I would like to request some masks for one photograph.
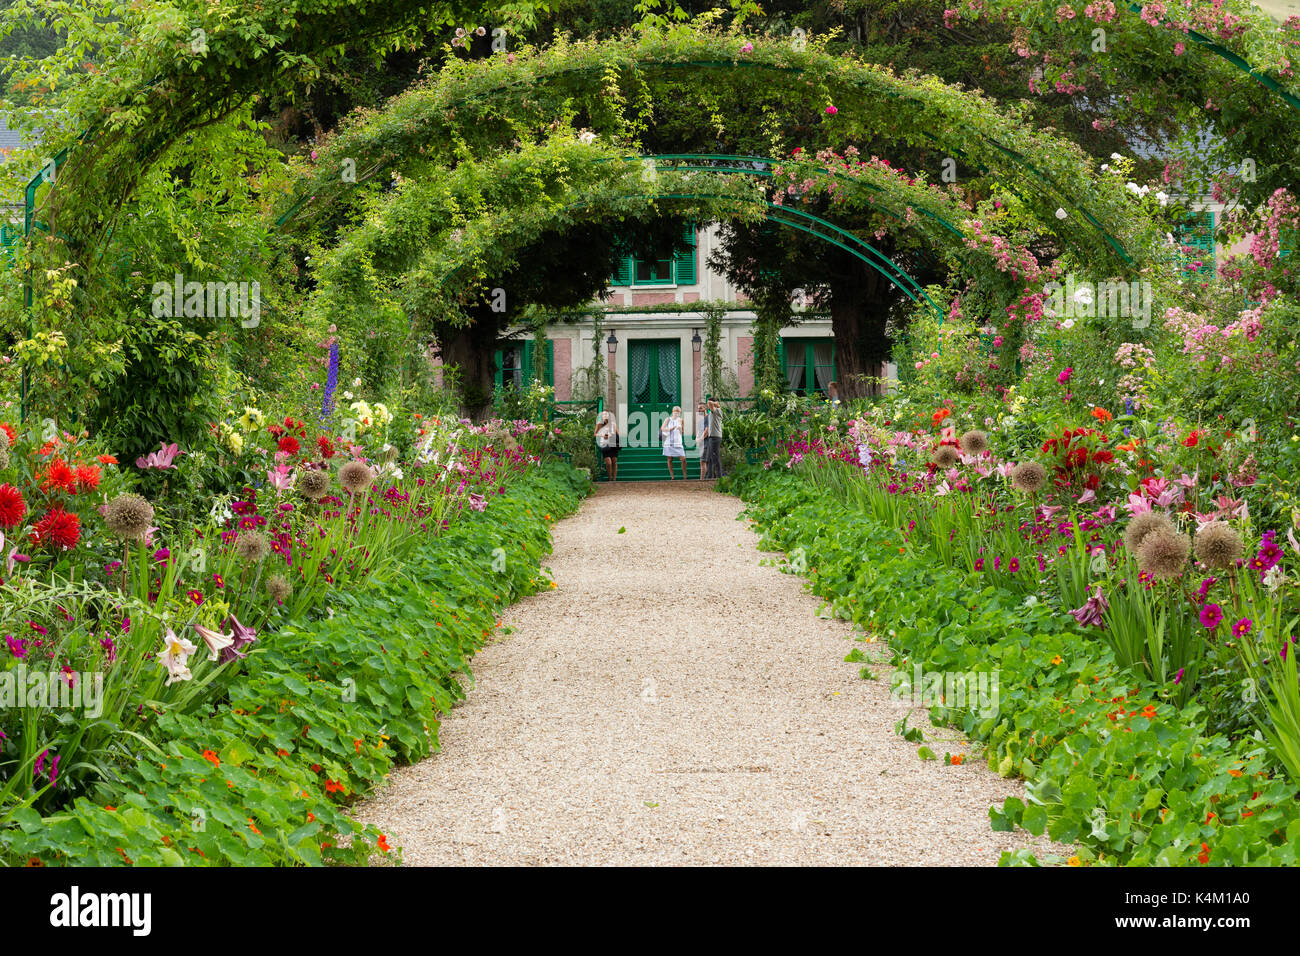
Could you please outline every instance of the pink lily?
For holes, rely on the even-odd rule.
[[[1167,508],[1177,503],[1181,500],[1182,494],[1180,490],[1176,488],[1169,488],[1161,493],[1156,499],[1156,504],[1163,508]]]
[[[289,490],[292,485],[292,476],[290,467],[282,464],[272,471],[267,472],[268,481],[276,490],[281,492]]]
[[[137,468],[144,469],[156,469],[163,470],[175,468],[173,463],[176,457],[185,453],[179,450],[177,443],[166,444],[162,443],[160,449],[145,456],[137,457],[136,464]]]
[[[1220,517],[1236,518],[1243,516],[1246,503],[1244,499],[1233,499],[1225,495],[1219,495],[1214,500],[1218,508],[1218,513]]]
[[[1096,515],[1098,522],[1104,525],[1114,523],[1117,519],[1116,511],[1114,505],[1107,505],[1097,510]]]
[[[1125,506],[1132,517],[1152,510],[1150,503],[1140,494],[1130,494]]]
[[[1184,474],[1180,477],[1175,479],[1175,483],[1183,487],[1186,491],[1190,491],[1194,490],[1197,484],[1197,476],[1193,475],[1191,476]]]
[[[1086,489],[1076,502],[1078,504],[1087,504],[1096,500],[1096,492],[1092,489]]]
[[[1170,484],[1168,480],[1163,478],[1156,478],[1140,486],[1140,491],[1152,497],[1157,497],[1168,490]]]

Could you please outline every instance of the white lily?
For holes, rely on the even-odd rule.
[[[188,658],[197,651],[196,646],[187,639],[179,637],[168,626],[164,638],[164,647],[157,660],[165,667],[169,676],[164,686],[169,686],[178,681],[186,681],[192,679],[192,674],[188,666]]]

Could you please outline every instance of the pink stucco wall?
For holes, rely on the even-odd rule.
[[[572,340],[568,338],[556,338],[553,345],[554,367],[554,385],[556,401],[567,401],[571,399],[572,349]]]
[[[739,336],[737,340],[737,373],[740,396],[747,396],[752,392],[754,385],[754,375],[752,350],[753,336]]]
[[[676,303],[676,292],[642,292],[633,293],[626,298],[630,298],[629,306],[641,306],[667,304]]]

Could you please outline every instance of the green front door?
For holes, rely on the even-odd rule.
[[[681,342],[676,339],[664,340],[633,340],[629,342],[628,373],[629,417],[628,434],[630,440],[644,434],[647,445],[656,447],[660,446],[659,426],[681,402],[680,359]]]

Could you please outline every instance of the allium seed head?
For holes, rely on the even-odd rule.
[[[947,468],[956,464],[960,459],[960,455],[956,448],[950,445],[940,445],[933,454],[932,459],[937,466],[941,468]]]
[[[1177,530],[1171,520],[1163,512],[1150,511],[1137,514],[1129,521],[1124,534],[1125,547],[1132,554],[1136,555],[1145,537],[1153,533],[1160,533],[1171,537],[1177,535]]]
[[[319,469],[303,469],[299,471],[296,483],[297,490],[306,498],[312,500],[318,500],[328,494],[332,482],[332,478],[329,472]]]
[[[240,558],[251,563],[257,563],[263,560],[269,553],[270,547],[266,537],[259,532],[250,530],[241,532],[236,541],[236,551]]]
[[[338,474],[339,483],[345,490],[354,495],[368,488],[375,478],[372,469],[363,462],[354,460],[341,467]]]
[[[104,519],[109,531],[119,538],[130,541],[141,540],[151,526],[155,513],[153,506],[143,497],[133,494],[122,494],[110,501],[106,507]]]
[[[1200,561],[1212,568],[1229,568],[1242,556],[1244,546],[1240,536],[1228,523],[1221,521],[1212,521],[1199,529],[1195,537],[1193,546],[1195,555]]]
[[[270,577],[266,585],[267,590],[271,597],[278,604],[282,604],[292,591],[292,586],[283,574],[277,574]]]
[[[972,430],[962,435],[959,440],[962,451],[968,455],[976,455],[981,454],[988,449],[988,436],[984,431]]]
[[[1171,534],[1158,530],[1147,534],[1142,540],[1138,550],[1138,560],[1140,568],[1158,578],[1169,578],[1180,574],[1185,568],[1190,549],[1190,542],[1187,536],[1182,534]]]
[[[1045,468],[1037,462],[1030,461],[1021,463],[1014,468],[1011,474],[1011,483],[1013,488],[1023,493],[1033,494],[1040,490],[1045,482],[1047,477]]]

